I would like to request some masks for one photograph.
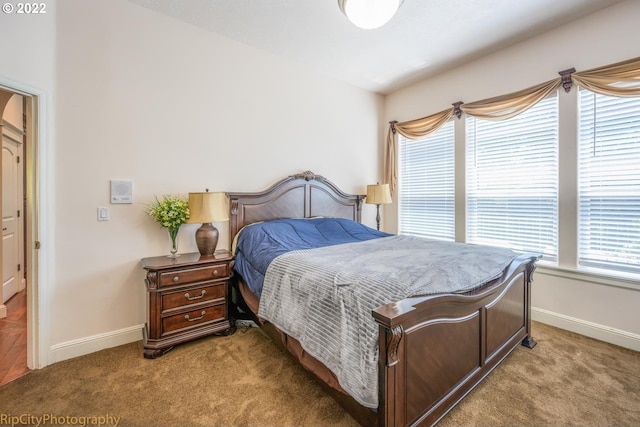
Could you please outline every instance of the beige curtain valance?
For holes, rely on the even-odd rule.
[[[416,139],[427,135],[436,131],[452,118],[454,112],[454,108],[450,108],[433,115],[418,119],[401,123],[395,122],[391,122],[389,128],[387,138],[384,173],[385,182],[389,184],[390,191],[393,196],[397,183],[397,166],[396,155],[397,133],[411,139]]]
[[[480,101],[467,104],[461,104],[460,109],[466,114],[480,119],[491,120],[502,120],[509,119],[517,115],[522,113],[536,104],[557,89],[561,83],[560,77],[553,80],[516,92]]]
[[[422,137],[436,131],[453,117],[454,113],[457,108],[471,116],[488,120],[502,120],[511,118],[525,111],[550,94],[560,86],[562,79],[558,78],[539,85],[516,92],[468,104],[456,103],[456,108],[450,108],[441,112],[423,118],[401,123],[391,122],[387,137],[385,161],[385,180],[390,186],[391,194],[394,194],[397,183],[397,164],[396,155],[397,133],[411,139]]]
[[[571,78],[572,83],[596,93],[610,96],[623,97],[636,97],[640,96],[640,57],[614,64],[585,71],[572,73]]]
[[[635,97],[640,96],[640,57],[629,60],[581,72],[576,72],[572,69],[560,72],[561,77],[546,82],[520,91],[468,104],[456,103],[454,107],[433,115],[419,119],[401,123],[391,122],[387,137],[384,174],[384,178],[390,186],[391,194],[394,194],[397,183],[396,140],[398,133],[408,138],[414,139],[425,136],[436,131],[449,120],[455,114],[459,117],[460,110],[466,114],[478,118],[488,120],[503,120],[512,118],[524,112],[549,95],[562,84],[568,92],[572,83],[597,93],[611,96],[626,97]]]

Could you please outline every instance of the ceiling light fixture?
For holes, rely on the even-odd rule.
[[[394,15],[404,0],[338,0],[340,9],[354,25],[364,29],[375,29],[387,23]]]

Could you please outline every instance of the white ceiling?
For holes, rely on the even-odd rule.
[[[337,0],[129,0],[145,7],[174,17],[218,34],[312,68],[319,72],[373,92],[388,93],[409,84],[538,34],[619,2],[621,0],[405,0],[395,17],[383,27],[372,30],[360,29],[351,24],[339,9]]]

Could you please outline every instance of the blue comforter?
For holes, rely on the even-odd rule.
[[[252,292],[257,296],[261,296],[265,273],[271,261],[280,255],[293,250],[310,249],[345,243],[364,241],[392,235],[368,227],[362,224],[350,220],[338,218],[314,218],[312,219],[288,219],[274,220],[250,225],[241,230],[238,236],[235,252],[236,257],[234,270],[242,277]]]

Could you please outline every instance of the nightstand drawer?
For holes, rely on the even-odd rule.
[[[226,319],[226,305],[222,304],[203,308],[184,313],[166,317],[162,319],[162,336],[191,328],[201,327],[207,324],[218,322]]]
[[[178,271],[164,272],[160,274],[160,287],[173,286],[200,281],[210,280],[220,278],[224,278],[228,277],[228,265],[225,263],[199,268],[185,269]]]
[[[162,313],[192,305],[216,301],[224,301],[227,282],[222,282],[220,283],[212,284],[180,291],[178,292],[163,292],[162,297]]]

